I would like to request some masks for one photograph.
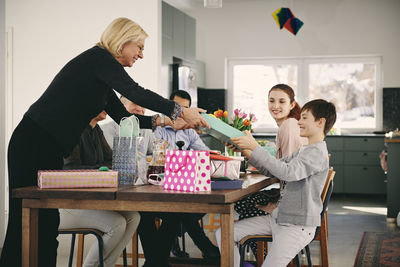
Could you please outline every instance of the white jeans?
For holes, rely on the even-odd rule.
[[[103,244],[104,242],[103,253],[104,265],[105,267],[114,266],[123,250],[128,244],[137,228],[140,218],[139,212],[129,211],[119,211],[93,210],[60,209],[60,229],[65,228],[94,228],[103,232]],[[84,267],[95,267],[99,266],[98,245],[96,241],[91,247],[84,262]]]
[[[312,241],[315,233],[316,227],[292,225],[281,225],[276,223],[276,213],[277,209],[274,210],[273,215],[259,216],[241,220],[241,221],[234,223],[234,240],[235,244],[234,249],[234,266],[239,267],[240,261],[240,256],[238,246],[238,242],[244,237],[248,235],[272,235],[273,241],[269,247],[267,256],[264,261],[262,267],[284,267],[308,244]],[[216,232],[216,238],[219,248],[221,248],[221,229],[219,228]]]

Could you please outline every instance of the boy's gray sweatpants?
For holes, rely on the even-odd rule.
[[[239,267],[240,261],[240,256],[238,246],[238,242],[244,237],[248,235],[272,235],[273,240],[268,249],[268,254],[263,263],[262,267],[284,267],[308,244],[313,240],[316,228],[315,226],[303,226],[288,224],[281,225],[276,222],[276,217],[278,208],[277,207],[271,215],[253,217],[239,221],[234,224],[234,240],[235,244],[234,249],[234,267]],[[216,239],[219,247],[221,248],[221,229],[216,230]]]

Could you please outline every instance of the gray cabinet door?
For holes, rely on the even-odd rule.
[[[184,23],[185,27],[184,34],[184,41],[185,53],[184,58],[187,60],[194,62],[196,58],[196,20],[193,18],[185,14],[184,19]]]
[[[387,163],[388,167],[387,178],[387,203],[388,209],[387,216],[391,218],[395,218],[400,210],[400,195],[399,191],[400,187],[400,165],[399,161],[400,157],[400,143],[387,143],[388,147],[388,156]]]
[[[381,151],[384,147],[384,142],[383,137],[381,138],[375,137],[377,138],[359,137],[348,137],[344,138],[344,149],[347,151]]]
[[[164,2],[162,2],[162,36],[168,38],[172,40],[173,36],[173,16],[174,8],[168,4]]]
[[[329,161],[330,165],[334,166],[335,165],[342,165],[344,163],[343,160],[343,152],[341,151],[328,151],[330,155],[330,159]]]
[[[343,151],[343,140],[344,138],[336,136],[327,136],[325,140],[327,144],[328,150],[329,152],[334,151]]]
[[[336,193],[344,193],[344,183],[343,166],[341,165],[336,165],[338,166],[333,166],[333,170],[335,171],[334,182],[333,192]]]
[[[346,193],[367,194],[386,194],[386,188],[385,177],[383,172],[380,166],[373,166],[351,165],[345,165],[344,168],[344,190]]]
[[[185,14],[177,9],[174,9],[173,16],[173,56],[183,59],[185,56]]]
[[[172,39],[170,39],[164,36],[162,36],[162,65],[168,65],[173,63],[173,50]]]
[[[347,164],[352,165],[356,164],[363,165],[380,165],[379,152],[375,151],[347,151],[345,152],[344,153],[344,160]]]
[[[196,20],[177,9],[162,1],[162,42],[162,60],[163,64],[172,64],[172,57],[175,57],[189,61],[194,63],[196,58]]]

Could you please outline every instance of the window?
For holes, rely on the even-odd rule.
[[[381,129],[382,121],[381,117],[382,111],[381,101],[382,97],[382,90],[380,76],[380,57],[325,57],[321,58],[243,59],[232,59],[227,61],[228,87],[228,109],[240,108],[247,112],[252,112],[256,114],[258,120],[254,126],[255,131],[267,132],[276,131],[277,127],[275,122],[269,114],[267,103],[267,94],[270,88],[276,84],[283,83],[290,85],[295,91],[297,101],[301,105],[310,100],[318,98],[322,98],[335,103],[337,110],[337,121],[334,127],[349,132],[363,132]]]

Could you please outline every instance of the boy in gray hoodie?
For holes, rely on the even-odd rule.
[[[325,183],[329,168],[328,152],[324,138],[336,121],[336,110],[333,104],[321,99],[317,99],[306,103],[301,110],[301,117],[298,123],[300,127],[300,136],[308,138],[309,145],[302,147],[290,156],[278,160],[261,148],[249,132],[245,132],[246,136],[232,138],[233,143],[242,149],[241,152],[249,159],[249,163],[254,166],[264,175],[277,177],[286,183],[281,193],[281,199],[277,205],[272,203],[266,206],[258,207],[270,214],[246,219],[234,224],[234,242],[238,242],[247,235],[265,235],[270,234],[274,238],[262,267],[284,267],[313,239],[316,227],[320,225],[320,215],[322,208],[321,194]],[[234,267],[239,266],[240,257],[237,245],[235,243],[234,252]],[[220,228],[216,232],[217,244],[221,247]]]

